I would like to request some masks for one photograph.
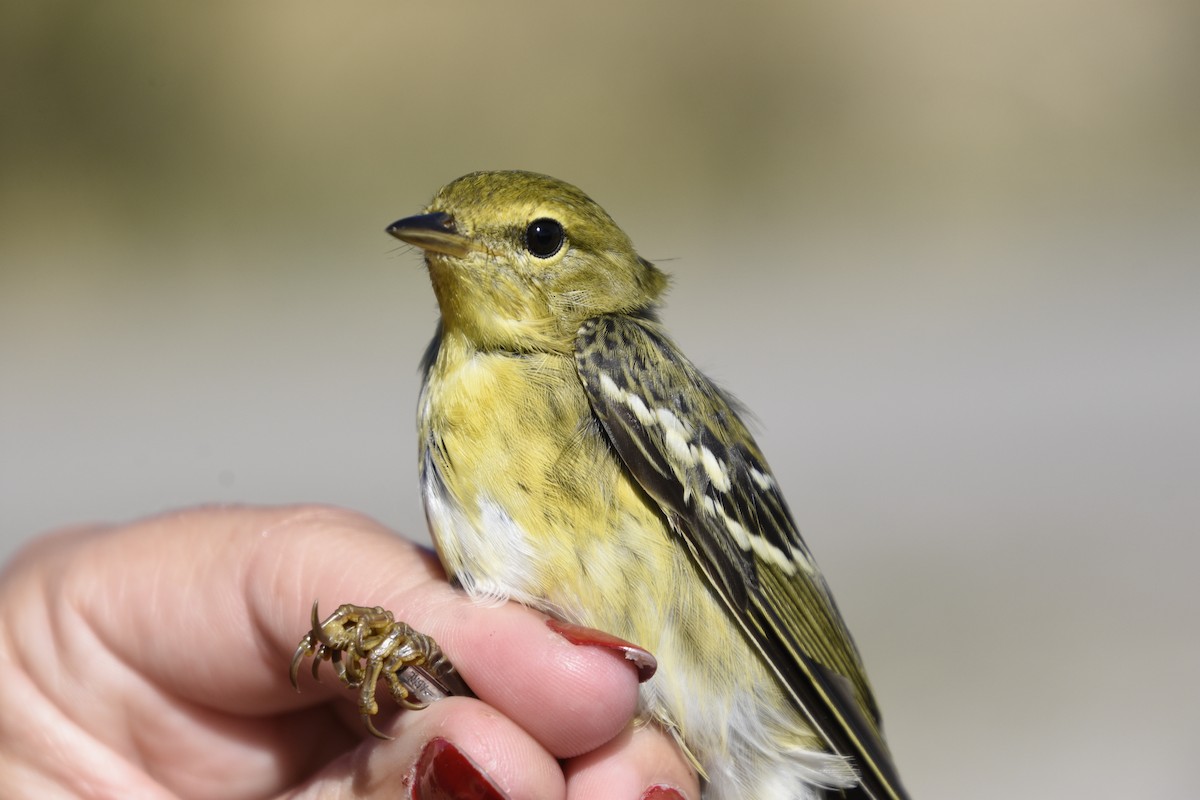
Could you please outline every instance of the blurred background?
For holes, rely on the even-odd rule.
[[[414,420],[418,363],[437,316],[419,256],[383,234],[388,222],[418,211],[441,184],[476,168],[530,168],[575,182],[608,209],[640,249],[676,278],[664,316],[687,353],[757,412],[761,440],[865,654],[901,771],[916,798],[1195,797],[1200,723],[1197,561],[1200,553],[1200,6],[1179,0],[1009,2],[548,4],[42,2],[0,7],[0,558],[37,533],[72,522],[127,519],[190,503],[322,501],[364,510],[415,539],[426,536],[416,483]]]

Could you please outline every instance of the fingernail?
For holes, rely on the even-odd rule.
[[[686,800],[685,795],[675,788],[662,784],[657,784],[650,787],[640,796],[639,800]]]
[[[412,800],[508,800],[507,795],[499,789],[478,765],[446,739],[438,737],[431,740],[424,748],[414,770],[414,778],[410,795]]]
[[[639,683],[644,683],[654,675],[657,669],[657,662],[653,655],[644,649],[610,634],[595,629],[572,624],[555,619],[547,619],[547,625],[574,645],[594,646],[606,648],[620,652],[624,657],[635,665],[638,671]]]

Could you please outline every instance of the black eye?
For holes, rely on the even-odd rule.
[[[539,258],[548,258],[560,250],[565,240],[565,233],[560,223],[553,219],[547,218],[541,218],[530,223],[525,232],[525,244],[528,251]]]

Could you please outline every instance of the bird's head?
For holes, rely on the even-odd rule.
[[[518,351],[569,351],[582,321],[606,313],[637,313],[652,309],[667,286],[667,276],[636,253],[630,240],[602,208],[576,187],[543,175],[516,170],[471,173],[443,187],[422,214],[396,221],[386,231],[403,242],[422,248],[442,314],[445,334],[463,336],[479,349],[510,349]]]

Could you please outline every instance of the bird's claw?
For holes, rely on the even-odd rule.
[[[319,621],[318,607],[315,601],[311,613],[311,629],[300,642],[292,658],[289,673],[292,685],[298,689],[298,671],[303,658],[312,656],[312,675],[319,680],[319,667],[322,661],[330,661],[340,681],[348,687],[359,691],[359,711],[365,727],[376,737],[387,739],[375,726],[372,719],[379,711],[375,696],[378,680],[383,677],[393,699],[403,708],[420,709],[451,694],[467,695],[469,690],[433,639],[396,620],[391,612],[383,608],[343,604],[323,622]]]

